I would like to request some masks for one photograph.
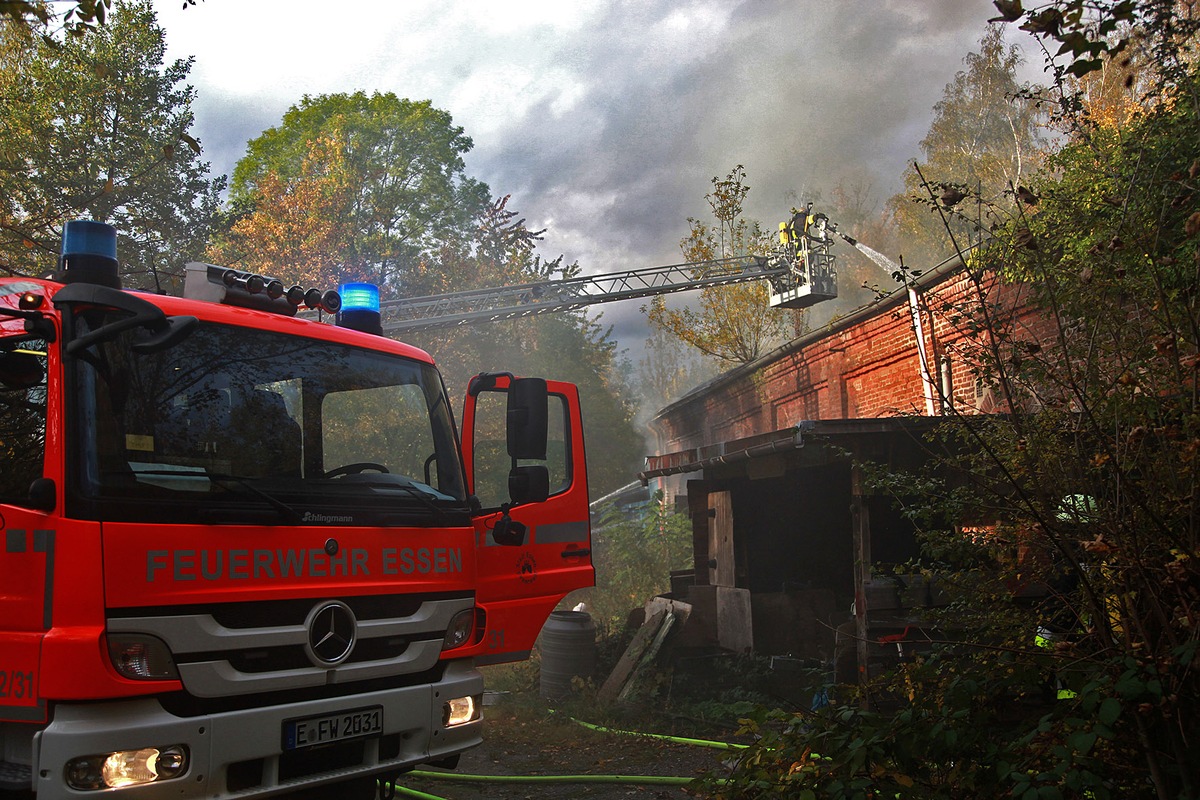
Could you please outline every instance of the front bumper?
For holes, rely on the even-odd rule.
[[[454,697],[483,695],[483,678],[469,661],[448,663],[443,679],[437,683],[369,693],[186,718],[169,715],[154,698],[90,704],[76,703],[55,705],[52,722],[37,736],[34,746],[34,777],[38,800],[79,800],[90,797],[129,797],[144,800],[203,798],[210,800],[261,797],[366,775],[395,773],[429,761],[450,757],[481,743],[481,719],[452,728],[443,727],[443,703]],[[182,743],[191,756],[187,772],[175,779],[122,789],[85,791],[69,788],[65,776],[67,762],[78,757],[121,750],[167,746]],[[383,707],[383,733],[379,736],[288,752],[283,749],[283,721],[378,705]]]

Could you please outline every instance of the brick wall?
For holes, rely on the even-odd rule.
[[[659,439],[658,454],[671,453],[793,427],[802,420],[865,418],[928,413],[908,296],[901,290],[879,302],[795,340],[752,363],[735,368],[662,410],[651,423]],[[957,309],[964,303],[977,303],[980,291],[995,308],[1007,332],[1018,339],[1035,340],[1046,337],[1045,324],[1026,307],[1024,287],[985,279],[978,289],[963,270],[928,277],[920,291],[921,318],[930,375],[938,388],[949,385],[955,408],[968,412],[997,410],[994,398],[976,381],[972,351],[984,342],[964,329]],[[940,413],[941,404],[936,387],[933,392],[935,413]]]

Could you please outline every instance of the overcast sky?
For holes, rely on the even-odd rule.
[[[198,89],[195,129],[215,174],[229,174],[250,139],[280,122],[283,113],[305,95],[374,90],[431,103],[447,111],[474,141],[467,170],[529,220],[530,228],[549,228],[539,252],[549,259],[561,254],[591,274],[679,262],[687,216],[704,215],[712,178],[744,163],[751,188],[747,213],[772,227],[813,190],[828,192],[841,180],[869,182],[879,202],[899,189],[901,173],[929,128],[933,107],[996,11],[989,0],[366,0],[344,3],[310,0],[205,0],[184,10],[182,0],[155,0],[170,58],[195,57],[189,82]],[[596,307],[635,357],[645,335],[636,301]],[[1027,50],[1035,72],[1041,60]]]

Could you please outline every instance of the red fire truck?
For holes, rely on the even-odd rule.
[[[122,290],[118,276],[115,230],[98,222],[67,224],[59,267],[52,279],[0,278],[0,524],[0,793],[50,800],[106,795],[177,799],[269,796],[338,783],[336,797],[374,797],[375,778],[426,763],[449,765],[481,739],[482,678],[477,666],[526,658],[548,614],[568,592],[593,583],[585,460],[577,390],[571,384],[500,374],[479,374],[466,391],[461,437],[440,375],[426,352],[379,335],[378,292],[361,284],[326,293],[231,269],[189,263],[184,298]],[[297,312],[298,308],[335,316],[336,326]]]

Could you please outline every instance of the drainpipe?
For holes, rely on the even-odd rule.
[[[912,324],[916,339],[919,363],[919,367],[927,416],[933,416],[937,414],[934,398],[934,385],[930,369],[925,340],[919,296],[914,286],[910,283],[907,288]]]
[[[949,356],[943,355],[940,361],[941,383],[941,395],[943,399],[943,411],[954,411],[954,390],[953,381],[952,364]]]
[[[906,279],[908,297],[912,324],[916,339],[920,375],[925,403],[926,415],[931,417],[937,415],[934,399],[935,385],[931,374],[929,360],[927,353],[920,307],[920,299],[914,285]],[[865,255],[889,274],[904,273],[904,269],[883,254],[847,235],[839,233],[842,239]]]

